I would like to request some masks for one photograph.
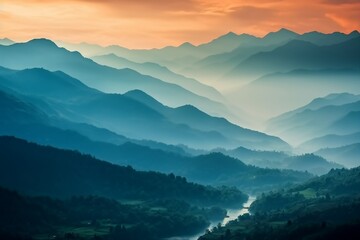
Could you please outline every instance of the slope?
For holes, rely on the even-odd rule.
[[[242,108],[253,114],[256,114],[267,119],[292,110],[301,106],[305,105],[316,98],[334,93],[343,93],[360,94],[360,83],[358,80],[360,77],[360,70],[343,69],[339,70],[332,69],[316,70],[306,70],[302,69],[284,73],[277,73],[266,75],[247,84],[240,88],[234,88],[228,91],[226,96],[233,101],[237,101]],[[298,89],[306,89],[306,91],[301,91]],[[284,99],[289,99],[289,101],[284,101]]]
[[[290,150],[286,143],[279,139],[278,138],[265,135],[263,133],[243,128],[229,122],[225,118],[212,117],[205,113],[190,105],[188,105],[176,108],[171,108],[164,106],[141,91],[132,91],[125,94],[125,95],[142,103],[150,107],[159,112],[168,119],[173,122],[179,124],[186,124],[202,131],[215,131],[220,133],[229,139],[233,139],[237,141],[237,145],[246,146],[253,149],[273,149]]]
[[[223,119],[212,117],[191,106],[174,109],[166,107],[139,90],[134,92],[148,100],[143,101],[141,97],[137,98],[128,94],[123,95],[117,94],[106,94],[87,87],[77,80],[59,72],[52,73],[42,69],[32,69],[16,72],[10,71],[1,75],[0,84],[20,93],[41,99],[46,102],[62,116],[72,121],[87,123],[98,127],[105,128],[128,137],[138,139],[147,139],[174,144],[184,144],[195,147],[208,148],[234,146],[243,145],[249,147],[261,149],[285,149],[289,147],[280,139],[234,125]],[[193,112],[202,118],[192,117]],[[204,121],[210,125],[204,127]],[[191,111],[182,111],[187,108]]]
[[[297,69],[306,69],[315,70],[332,68],[333,69],[341,69],[346,68],[355,69],[359,69],[360,36],[338,44],[327,46],[318,46],[308,42],[299,40],[293,40],[271,51],[258,53],[241,62],[237,67],[228,74],[228,79],[240,75],[245,75],[250,78],[255,79],[264,75],[276,72],[286,72]]]
[[[1,119],[0,135],[10,135],[19,137],[45,145],[49,145],[61,148],[75,150],[86,153],[116,164],[125,165],[130,165],[139,170],[147,170],[158,171],[166,173],[173,173],[184,176],[193,181],[206,184],[236,186],[242,187],[248,191],[256,191],[273,189],[288,183],[302,182],[312,176],[308,174],[292,171],[269,170],[247,166],[238,160],[219,154],[212,154],[199,157],[188,157],[173,153],[153,149],[132,143],[118,143],[119,145],[98,141],[91,140],[83,135],[76,132],[79,126],[73,126],[73,130],[62,130],[55,126],[44,113],[32,105],[12,96],[13,101],[0,101],[6,105],[2,107],[14,106],[13,102],[18,103],[19,107],[12,107],[10,112],[6,112],[9,117]],[[21,121],[24,119],[34,119],[34,122],[26,121]],[[257,176],[257,181],[252,180],[254,176]],[[22,114],[14,115],[19,112]],[[101,132],[101,129],[95,129]]]
[[[358,115],[351,112],[359,111],[359,101],[354,98],[357,101],[339,105],[331,105],[331,101],[328,101],[330,105],[324,105],[323,107],[311,109],[311,108],[304,107],[299,111],[296,110],[291,113],[287,113],[283,115],[270,120],[268,126],[268,132],[277,133],[289,141],[298,144],[302,142],[307,141],[313,138],[324,136],[329,134],[344,135],[355,133],[359,131],[357,125]],[[353,125],[348,125],[350,121]]]
[[[160,101],[171,106],[180,106],[186,104],[192,104],[202,109],[209,110],[210,113],[216,113],[220,104],[201,96],[195,94],[177,85],[164,82],[158,79],[148,76],[142,75],[137,72],[130,69],[116,69],[100,65],[89,59],[85,58],[77,52],[70,52],[66,49],[57,47],[54,43],[46,39],[35,39],[25,43],[18,43],[8,46],[0,46],[0,65],[4,67],[15,69],[20,69],[42,67],[52,71],[56,71],[60,70],[80,80],[87,85],[105,92],[114,93],[123,93],[130,90],[137,89],[143,90],[153,96]]]
[[[331,148],[324,148],[317,151],[315,153],[319,155],[325,157],[330,160],[345,165],[345,166],[350,168],[354,167],[358,167],[360,164],[360,143],[358,142],[356,143],[347,145],[339,147]]]

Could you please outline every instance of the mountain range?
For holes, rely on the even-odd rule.
[[[224,119],[213,117],[191,106],[185,106],[177,108],[170,108],[163,105],[141,91],[130,92],[126,94],[108,94],[89,88],[77,80],[61,72],[52,72],[42,69],[30,69],[21,71],[7,70],[3,68],[2,71],[0,85],[22,94],[44,101],[54,109],[44,109],[54,115],[56,111],[61,117],[74,122],[81,122],[107,129],[130,138],[153,140],[173,144],[181,144],[204,148],[213,148],[219,146],[237,146],[242,145],[251,148],[288,150],[288,145],[280,139],[234,125]]]
[[[83,57],[79,52],[71,52],[63,48],[59,48],[56,44],[49,40],[45,39],[35,39],[25,43],[18,43],[7,46],[0,46],[0,66],[20,70],[28,68],[43,68],[53,71],[62,71],[78,79],[90,87],[109,93],[124,93],[131,90],[137,89],[142,90],[151,95],[164,104],[175,107],[187,104],[191,104],[200,108],[206,111],[210,114],[221,116],[229,114],[229,110],[222,104],[202,96],[197,95],[190,91],[183,88],[178,85],[165,82],[151,76],[141,74],[131,69],[117,69],[98,64],[91,60]]]
[[[299,40],[293,40],[270,51],[257,53],[246,59],[240,63],[226,77],[238,79],[239,76],[243,76],[255,79],[264,75],[276,72],[286,72],[298,69],[320,70],[321,69],[359,69],[358,60],[359,62],[360,36],[337,44],[323,46],[319,46],[307,41]]]
[[[201,127],[202,122],[206,123],[202,128],[217,128],[229,136],[234,137],[238,134],[242,134],[245,140],[250,142],[258,139],[259,143],[255,146],[273,144],[289,148],[286,144],[278,139],[232,125],[223,119],[213,118],[191,106],[186,106],[182,110],[165,107],[141,91],[130,92],[124,95],[105,94],[93,89],[88,88],[80,82],[60,72],[51,72],[41,69],[30,69],[21,71],[9,70],[3,68],[1,76],[1,109],[5,117],[1,119],[1,135],[12,135],[42,144],[83,152],[113,163],[123,165],[130,165],[139,170],[148,170],[179,174],[197,182],[206,184],[239,186],[250,191],[258,191],[287,183],[299,182],[310,177],[309,174],[285,170],[281,171],[264,169],[248,166],[236,159],[230,158],[220,154],[209,154],[197,157],[192,157],[181,148],[153,142],[130,139],[105,129],[97,127],[92,124],[77,122],[81,120],[88,120],[92,117],[99,117],[99,114],[84,111],[85,107],[77,108],[80,101],[82,107],[89,97],[91,102],[90,106],[103,116],[107,111],[113,111],[108,107],[115,98],[116,107],[121,102],[136,104],[132,111],[142,111],[136,115],[127,110],[128,118],[134,122],[138,118],[147,121],[161,118],[180,121],[182,125],[193,123],[195,127]],[[36,81],[34,76],[47,76],[40,79],[47,79],[47,83],[38,88],[34,88]],[[103,101],[108,103],[96,109],[95,103]],[[59,98],[59,91],[68,93],[67,97]],[[256,183],[251,179],[254,175],[258,176]],[[192,113],[185,118],[187,110]],[[142,117],[138,114],[147,114],[151,115]],[[66,105],[76,106],[73,110]],[[209,141],[205,136],[203,140]],[[157,124],[150,125],[154,128]],[[130,122],[125,125],[130,126]]]
[[[292,139],[297,138],[297,141],[308,140],[315,137],[328,134],[348,134],[357,132],[356,123],[358,119],[353,113],[359,110],[359,95],[339,94],[332,94],[320,99],[316,99],[304,106],[288,113],[283,114],[270,120],[268,127],[269,131],[277,132],[281,135],[290,137],[291,133],[296,133]],[[347,129],[349,122],[343,123],[344,119],[351,120],[355,123],[349,126],[350,129]],[[342,101],[337,99],[344,97]],[[318,102],[323,102],[322,104],[318,104]],[[342,128],[338,126],[342,124]],[[353,96],[350,99],[349,96]],[[332,103],[333,99],[335,103]]]
[[[335,69],[313,70],[300,69],[289,72],[268,74],[245,85],[239,89],[235,89],[227,94],[228,98],[239,102],[240,107],[245,109],[252,114],[265,119],[272,118],[285,112],[291,111],[304,105],[316,98],[334,93],[339,93],[346,92],[352,94],[360,94],[360,83],[358,80],[360,77],[360,71],[349,69]],[[298,89],[308,89],[308,91],[301,91]],[[289,99],[287,102],[282,99]],[[251,108],[244,108],[251,105]]]
[[[319,155],[311,154],[294,155],[290,153],[281,152],[277,151],[258,151],[247,149],[243,147],[238,148],[229,150],[220,149],[216,149],[213,151],[217,151],[229,156],[239,159],[248,165],[252,165],[263,168],[280,169],[290,169],[300,171],[307,171],[313,174],[318,175],[326,174],[332,169],[338,168],[342,168],[343,166],[335,162],[339,162],[332,158],[328,158],[329,154],[323,157]],[[326,159],[331,159],[332,162],[330,162]]]

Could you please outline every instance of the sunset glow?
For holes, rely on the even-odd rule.
[[[42,37],[71,42],[80,42],[84,41],[104,45],[116,44],[131,48],[145,48],[162,47],[168,45],[178,45],[186,41],[198,44],[209,41],[214,38],[229,31],[237,33],[249,33],[258,36],[262,36],[270,31],[275,31],[282,27],[301,33],[315,30],[323,32],[330,32],[339,31],[348,33],[354,30],[360,30],[360,2],[356,0],[305,0],[301,1],[263,0],[252,1],[248,0],[189,0],[179,1],[157,0],[61,0],[0,0],[0,39],[5,37],[18,41],[24,41],[34,38]]]

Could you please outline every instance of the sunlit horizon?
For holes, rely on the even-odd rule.
[[[330,0],[304,1],[299,2],[293,1],[260,0],[256,1],[238,1],[234,0],[218,2],[211,0],[188,0],[180,2],[171,2],[160,0],[150,1],[98,1],[70,0],[56,1],[52,0],[44,1],[36,0],[24,1],[16,0],[12,1],[4,0],[0,2],[0,38],[9,38],[15,41],[22,42],[35,38],[45,38],[72,43],[86,42],[103,46],[118,45],[134,49],[161,48],[167,46],[178,46],[185,42],[189,42],[195,45],[208,42],[231,31],[237,34],[247,33],[261,38],[269,32],[275,32],[283,28],[302,34],[306,32],[317,31],[325,33],[340,32],[348,33],[360,29],[360,23],[358,19],[360,11],[360,2],[345,0],[339,1]]]

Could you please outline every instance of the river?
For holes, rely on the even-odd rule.
[[[221,221],[221,225],[224,226],[229,222],[238,218],[238,216],[248,213],[249,213],[249,208],[252,203],[256,200],[256,197],[250,195],[248,201],[244,203],[242,208],[238,209],[227,209],[227,217],[226,217]],[[197,240],[200,236],[204,235],[206,230],[210,230],[219,224],[219,222],[211,222],[207,229],[204,229],[202,232],[192,236],[182,237],[174,237],[167,239],[170,240]]]

